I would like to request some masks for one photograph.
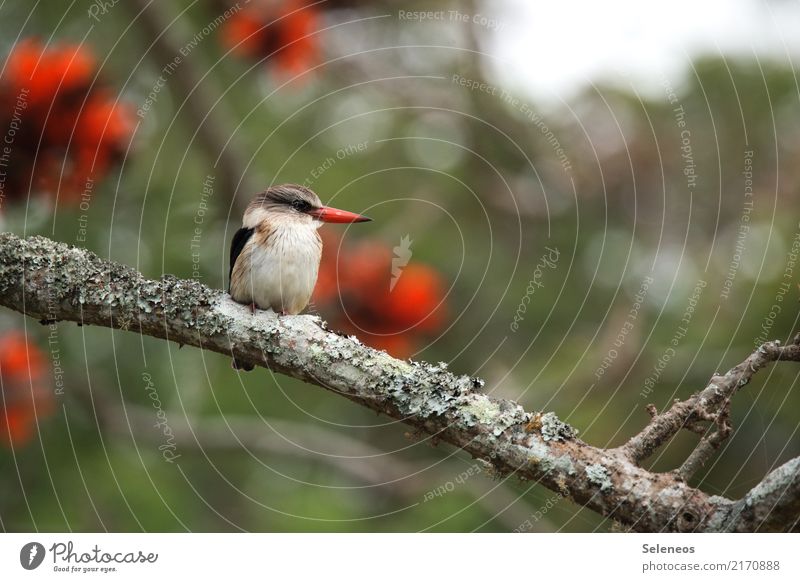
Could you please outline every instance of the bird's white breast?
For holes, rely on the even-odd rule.
[[[248,244],[253,245],[249,254],[250,264],[249,283],[253,301],[261,309],[271,308],[277,312],[296,314],[303,310],[309,301],[316,283],[321,255],[321,243],[315,224],[288,222],[275,227],[264,240],[258,240],[257,234]]]

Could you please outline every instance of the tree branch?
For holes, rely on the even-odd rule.
[[[800,456],[787,462],[770,473],[742,499],[737,501],[729,513],[729,517],[721,529],[725,531],[751,532],[756,531],[796,531],[800,518]]]
[[[491,464],[495,473],[535,481],[599,513],[639,531],[712,531],[752,529],[772,530],[792,527],[800,513],[797,459],[776,470],[739,502],[711,495],[689,486],[674,473],[652,473],[636,463],[664,442],[699,411],[716,409],[761,367],[778,359],[798,359],[800,347],[766,344],[723,377],[714,378],[708,388],[653,419],[643,432],[619,449],[605,450],[590,446],[575,437],[575,430],[552,414],[531,414],[513,401],[493,398],[479,392],[483,380],[449,373],[443,364],[403,361],[362,345],[357,339],[330,332],[319,318],[311,316],[282,316],[263,311],[254,316],[221,291],[167,275],[156,281],[147,279],[132,268],[98,258],[95,254],[41,237],[20,238],[0,233],[0,304],[45,322],[63,321],[125,329],[213,351],[280,372],[324,388],[443,440]]]
[[[650,423],[638,434],[629,440],[621,449],[628,456],[636,462],[646,459],[683,428],[697,432],[697,422],[710,421],[717,424],[717,432],[720,436],[712,439],[713,435],[704,439],[699,446],[701,451],[688,460],[689,466],[684,465],[688,474],[699,468],[696,463],[707,460],[708,447],[716,448],[725,439],[730,431],[728,423],[728,412],[731,398],[741,388],[750,382],[755,373],[769,363],[779,360],[800,361],[800,346],[796,337],[795,342],[786,346],[781,346],[779,341],[768,342],[762,345],[744,361],[721,376],[714,376],[705,389],[684,401],[676,401],[670,409],[662,414],[658,414],[654,408],[649,408],[652,418]]]

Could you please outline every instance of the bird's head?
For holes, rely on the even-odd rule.
[[[244,213],[243,226],[247,228],[254,228],[261,223],[266,222],[271,225],[278,225],[293,222],[318,227],[324,222],[341,223],[349,223],[369,221],[368,217],[351,212],[330,207],[323,205],[317,195],[306,187],[294,184],[284,184],[270,187],[265,191],[257,195],[250,203]]]

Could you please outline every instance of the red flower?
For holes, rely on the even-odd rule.
[[[28,100],[31,107],[49,107],[57,95],[62,99],[66,96],[81,97],[86,87],[90,85],[96,64],[94,58],[85,47],[72,45],[55,46],[47,51],[37,40],[29,39],[21,42],[14,47],[8,58],[4,81],[16,89],[27,88],[30,92]]]
[[[37,420],[52,414],[54,405],[52,393],[44,380],[45,369],[44,354],[19,331],[12,331],[0,336],[0,442],[7,446],[23,446],[33,437]]]
[[[443,323],[442,305],[445,291],[440,275],[430,267],[422,264],[410,264],[404,268],[397,281],[394,289],[384,295],[380,298],[383,303],[382,307],[390,316],[395,329],[402,330],[418,327],[421,331],[432,332],[440,329]]]
[[[412,263],[402,267],[391,286],[393,254],[390,247],[380,242],[370,240],[351,247],[325,232],[320,272],[314,294],[314,303],[322,314],[330,320],[333,326],[347,333],[352,333],[371,346],[386,350],[398,357],[407,357],[413,353],[420,341],[440,330],[445,322],[445,286],[440,275],[431,267],[418,263]]]
[[[262,4],[255,4],[232,15],[224,24],[221,34],[223,44],[241,56],[252,59],[267,59],[281,74],[294,75],[301,73],[311,68],[318,58],[318,47],[316,33],[318,29],[319,13],[315,6],[306,6],[302,0],[292,0],[280,3]]]
[[[86,47],[73,45],[57,45],[47,48],[36,40],[26,40],[16,45],[9,56],[6,69],[0,81],[0,123],[7,131],[8,154],[3,168],[6,172],[0,179],[0,198],[24,198],[31,189],[56,192],[66,201],[77,201],[81,192],[93,181],[101,179],[113,164],[122,158],[134,128],[133,111],[129,106],[116,103],[112,95],[96,81],[96,61]]]

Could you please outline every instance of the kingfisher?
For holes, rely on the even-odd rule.
[[[272,309],[278,315],[292,315],[300,313],[308,304],[316,283],[322,250],[322,241],[317,229],[324,223],[352,223],[370,221],[369,217],[323,205],[317,195],[311,189],[295,184],[283,184],[271,187],[255,196],[244,211],[242,227],[233,236],[230,252],[229,291],[233,300],[250,306],[251,311]]]

